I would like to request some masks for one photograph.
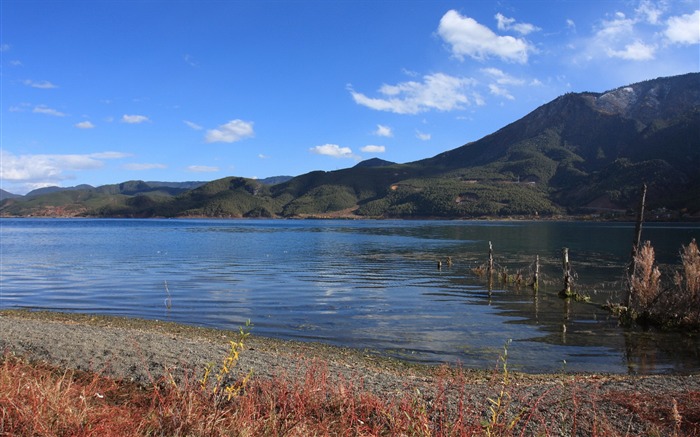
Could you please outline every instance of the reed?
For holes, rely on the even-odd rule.
[[[682,246],[680,253],[680,265],[665,278],[660,269],[656,264],[654,249],[648,241],[638,250],[634,258],[633,272],[629,280],[631,300],[629,308],[622,312],[623,319],[657,326],[667,329],[675,329],[696,331],[700,329],[700,252],[694,238],[687,246]]]

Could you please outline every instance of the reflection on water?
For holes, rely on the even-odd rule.
[[[511,222],[222,220],[99,220],[1,219],[0,224],[0,308],[28,307],[134,316],[234,329],[252,319],[255,334],[358,347],[417,361],[461,363],[469,367],[494,367],[504,343],[510,338],[509,355],[511,368],[527,371],[689,372],[700,369],[700,346],[697,336],[621,330],[613,317],[599,307],[607,301],[619,302],[625,264],[629,258],[633,224]],[[496,265],[530,278],[536,256],[540,256],[542,285],[537,293],[528,287],[505,287],[496,281],[489,291],[488,283],[471,271],[486,260],[489,240],[493,242]],[[647,225],[643,238],[652,240],[661,263],[675,263],[680,246],[699,234],[697,225]],[[591,296],[591,303],[567,302],[556,297],[561,285],[561,247],[568,247],[579,291]],[[436,261],[450,256],[454,264],[436,269]]]

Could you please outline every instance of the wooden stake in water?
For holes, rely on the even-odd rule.
[[[647,189],[647,185],[643,184],[641,188],[640,202],[638,207],[636,224],[630,263],[627,276],[631,278],[634,273],[636,265],[636,258],[641,242],[642,227],[644,218],[645,200]],[[632,291],[631,286],[627,288],[626,304],[627,308],[630,308],[632,301]]]
[[[536,258],[535,265],[535,269],[533,279],[532,286],[535,292],[537,292],[539,288],[539,280],[540,268],[539,255],[537,255]]]
[[[489,241],[489,247],[488,260],[487,273],[490,279],[492,275],[494,267],[493,250],[492,243],[493,242]]]
[[[572,297],[571,287],[572,281],[571,272],[571,268],[569,260],[569,248],[563,248],[562,253],[563,281],[564,288],[561,292],[562,295],[566,297]]]

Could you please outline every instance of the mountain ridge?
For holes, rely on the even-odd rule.
[[[419,218],[424,217],[464,218],[491,216],[540,216],[615,211],[619,215],[635,207],[641,183],[649,184],[649,208],[671,210],[680,218],[700,213],[700,117],[700,72],[649,80],[603,92],[567,93],[535,109],[523,117],[480,139],[431,157],[403,164],[373,158],[346,169],[327,172],[315,171],[270,185],[251,179],[227,177],[178,193],[119,192],[111,199],[92,199],[91,205],[78,200],[74,214],[99,216],[149,217],[153,216],[262,217],[293,217],[326,216]],[[9,199],[0,204],[0,215],[27,215],[31,211],[40,212],[50,199],[30,205],[28,201]]]

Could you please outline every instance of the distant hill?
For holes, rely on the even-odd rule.
[[[34,197],[63,191],[86,190],[90,190],[95,188],[91,186],[86,184],[70,187],[62,187],[54,186],[44,187],[30,191],[24,197]]]
[[[384,160],[377,158],[373,158],[366,160],[362,161],[353,167],[356,168],[379,167],[384,167],[389,166],[397,164],[396,163]]]
[[[0,201],[7,199],[17,198],[22,196],[14,194],[4,190],[0,189]]]
[[[700,216],[700,72],[651,80],[600,93],[590,92],[566,94],[536,109],[524,117],[483,138],[430,158],[404,164],[396,164],[376,158],[361,162],[354,167],[330,172],[316,171],[274,183],[234,177],[224,178],[191,188],[171,187],[138,181],[86,190],[52,193],[25,199],[6,199],[0,205],[0,215],[54,214],[120,217],[187,216],[225,217],[394,217],[416,218],[431,217],[458,218],[505,216],[544,216],[574,214],[594,214],[608,216],[623,216],[635,208],[641,183],[648,184],[647,206],[674,218]]]
[[[259,182],[266,185],[275,185],[277,184],[286,182],[294,178],[292,177],[294,176],[273,176],[275,177],[270,177],[262,179],[258,179]]]

